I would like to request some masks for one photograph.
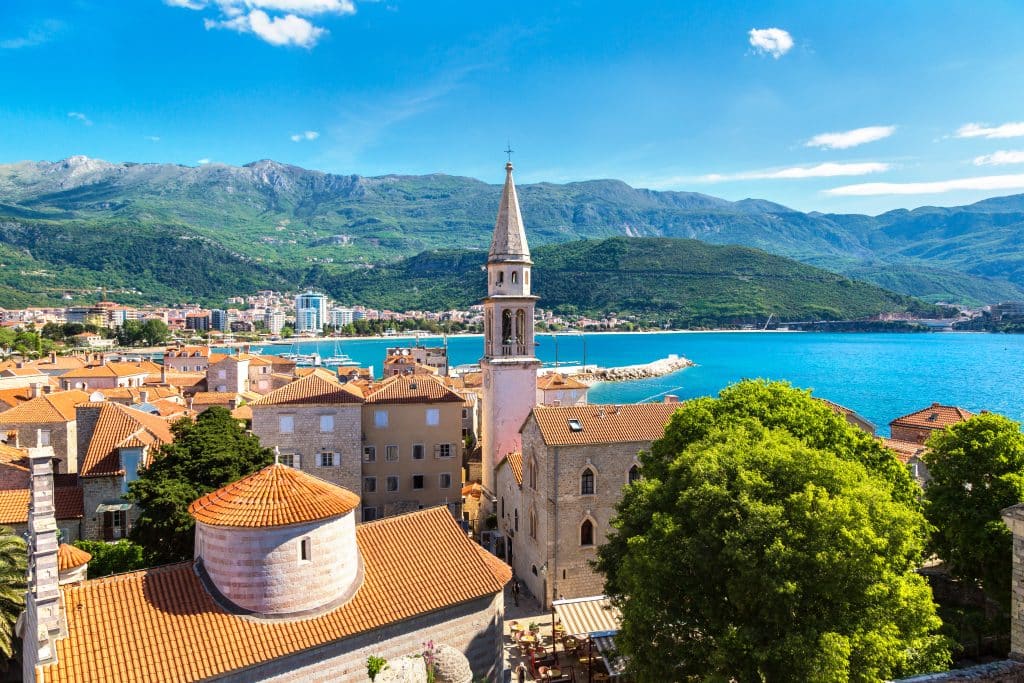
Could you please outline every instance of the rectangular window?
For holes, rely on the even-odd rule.
[[[395,475],[389,475],[386,479],[386,488],[387,492],[391,493],[399,491],[399,477]]]
[[[412,475],[412,486],[413,490],[422,490],[424,487],[424,475]]]
[[[386,445],[386,460],[390,462],[394,462],[398,461],[399,457],[399,449],[398,445]]]
[[[278,462],[283,465],[290,467],[295,467],[295,455],[291,453],[280,453],[278,456]]]
[[[294,415],[281,415],[279,418],[279,433],[284,434],[290,434],[294,432]]]
[[[374,415],[374,423],[375,427],[382,428],[388,426],[388,410],[375,410]]]
[[[463,408],[462,411],[462,418],[464,419],[468,419],[469,415],[469,411],[467,408]]]
[[[363,484],[363,489],[364,493],[376,493],[376,485],[377,481],[376,477],[370,476],[368,477],[364,477]]]
[[[311,561],[311,539],[307,537],[302,539],[300,543],[300,560],[305,561]]]
[[[377,519],[377,509],[374,507],[364,507],[362,514],[362,521],[365,522],[373,521]]]
[[[412,456],[414,460],[423,460],[425,453],[425,449],[423,444],[414,444],[412,447]]]
[[[332,433],[334,430],[334,415],[320,415],[320,433]]]
[[[376,461],[376,451],[375,446],[371,445],[363,447],[363,461],[368,463]]]
[[[448,443],[443,443],[435,446],[435,458],[448,458],[452,457],[452,444]]]
[[[226,379],[226,371],[224,370],[219,370],[217,374],[218,379]]]
[[[339,463],[336,462],[336,454],[332,452],[321,452],[319,460],[320,458],[319,467],[332,467]]]
[[[440,413],[439,409],[435,408],[428,408],[426,411],[426,424],[429,426],[435,426],[439,425],[440,419]]]
[[[448,489],[451,487],[452,477],[450,473],[443,473],[439,475],[439,487],[442,489]]]
[[[39,434],[40,434],[39,442],[38,446],[42,447],[51,446],[51,430],[41,430]]]

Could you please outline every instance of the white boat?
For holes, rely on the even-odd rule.
[[[333,355],[329,357],[322,359],[322,365],[329,366],[358,367],[359,363],[346,354],[342,353],[339,345],[336,342]]]

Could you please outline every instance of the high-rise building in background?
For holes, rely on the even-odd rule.
[[[273,335],[278,335],[284,326],[286,319],[284,312],[279,310],[266,310],[264,317],[264,322],[269,333]]]
[[[316,334],[322,332],[322,328],[327,322],[327,296],[312,291],[308,291],[296,297],[296,324],[295,329],[297,333]]]

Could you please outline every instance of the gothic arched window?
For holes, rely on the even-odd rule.
[[[580,529],[580,544],[583,546],[590,546],[594,544],[594,527],[592,521],[588,519],[582,522]]]
[[[581,495],[591,495],[595,493],[594,478],[594,473],[589,467],[583,471],[581,478]]]
[[[628,470],[628,483],[632,484],[640,479],[640,474],[639,467],[635,464]]]
[[[524,344],[526,335],[526,318],[524,309],[519,309],[516,313],[516,339],[518,344]]]
[[[504,271],[498,271],[497,284],[499,284],[500,285],[504,283]]]
[[[502,333],[501,335],[502,343],[507,345],[512,343],[513,333],[513,319],[511,310],[505,310],[502,314]]]
[[[535,510],[531,509],[529,515],[529,534],[531,538],[536,539],[537,537],[537,518]]]
[[[516,271],[512,271],[511,276],[511,282],[512,284],[516,284],[518,279],[518,276]]]
[[[537,486],[537,468],[535,459],[531,456],[529,461],[528,470],[528,476],[529,486],[536,490]]]

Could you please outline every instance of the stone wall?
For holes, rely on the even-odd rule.
[[[270,528],[233,528],[212,526],[199,522],[196,526],[195,555],[202,560],[203,568],[212,582],[225,597],[240,608],[262,614],[290,614],[318,609],[337,601],[351,591],[358,574],[359,562],[355,536],[355,515],[351,512],[332,520]],[[300,544],[304,538],[310,540],[310,555],[304,561],[300,556]]]
[[[282,454],[294,455],[293,467],[345,488],[361,496],[361,404],[345,405],[253,405],[252,431],[265,447],[278,447]],[[320,433],[320,415],[329,414],[334,415],[334,432]],[[294,419],[293,433],[281,433],[279,428],[281,415],[291,415]],[[320,467],[318,456],[321,452],[332,452],[338,454],[332,467]]]
[[[984,664],[968,668],[938,673],[915,676],[899,680],[893,683],[1024,683],[1024,662],[1012,660],[1004,660]]]
[[[225,681],[273,681],[277,683],[324,683],[342,681],[354,683],[367,683],[366,660],[370,655],[393,659],[423,650],[424,644],[429,641],[450,645],[467,656],[475,676],[491,681],[500,680],[501,669],[502,621],[504,608],[503,593],[490,596],[408,620],[364,634],[336,642],[215,679]]]
[[[111,476],[107,477],[90,477],[80,478],[80,485],[83,491],[83,506],[84,516],[82,522],[82,538],[89,540],[103,540],[103,513],[96,513],[97,506],[103,503],[111,503],[121,501],[123,476]],[[129,530],[141,512],[134,506],[126,515]]]
[[[482,447],[482,484],[489,493],[494,491],[494,467],[507,453],[521,449],[520,428],[536,404],[537,385],[537,371],[540,365],[539,361],[526,359],[507,360],[499,359],[484,359],[481,363],[483,374],[482,425],[481,443]]]
[[[39,430],[50,431],[50,441],[49,446],[53,448],[55,456],[59,461],[57,470],[58,474],[77,473],[78,469],[78,449],[76,423],[74,420],[62,423],[26,423],[14,425],[4,425],[0,413],[0,430],[17,429],[17,445],[21,448],[27,448],[38,447],[37,439]]]

